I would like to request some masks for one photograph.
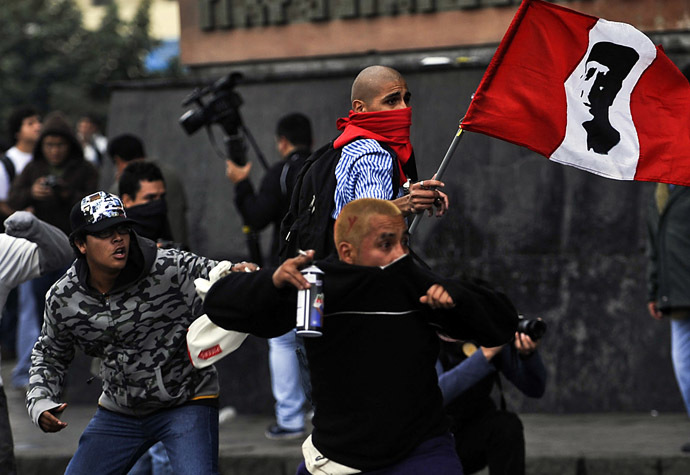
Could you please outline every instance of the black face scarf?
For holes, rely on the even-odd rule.
[[[139,235],[154,241],[162,240],[171,241],[172,238],[167,217],[167,205],[165,199],[158,199],[144,204],[126,208],[127,217],[135,221],[132,227],[135,231]]]

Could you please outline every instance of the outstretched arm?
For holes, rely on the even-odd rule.
[[[37,244],[39,257],[39,269],[41,274],[66,267],[74,258],[67,236],[58,228],[42,221],[29,212],[23,211],[17,211],[7,218],[4,223],[7,235],[25,239]]]
[[[452,338],[460,340],[473,340],[486,347],[496,347],[509,342],[512,338],[516,329],[518,320],[517,312],[508,298],[503,294],[482,283],[470,281],[453,281],[449,280],[440,284],[452,301],[452,305],[440,305],[433,310],[432,323],[439,327],[439,332]]]
[[[438,284],[434,284],[427,290],[426,294],[420,297],[420,302],[429,306],[434,309],[447,308],[454,308],[455,304],[452,298],[445,288]]]
[[[309,264],[313,258],[313,250],[306,254],[287,260],[277,269],[266,268],[252,273],[233,273],[222,278],[211,287],[204,301],[204,310],[213,323],[225,329],[248,333],[261,337],[268,338],[282,335],[295,326],[296,289],[303,289],[309,285],[299,270]]]
[[[439,362],[439,386],[443,395],[444,405],[448,404],[454,400],[466,391],[489,375],[495,373],[496,369],[494,365],[490,362],[491,358],[480,349],[460,363],[446,371],[441,371]]]

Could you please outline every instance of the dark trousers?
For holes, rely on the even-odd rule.
[[[363,475],[463,475],[463,469],[453,448],[454,442],[450,433],[427,440],[417,447],[403,460],[391,466],[373,471],[362,472]],[[296,475],[310,475],[303,461],[298,467]]]
[[[13,441],[9,418],[6,396],[2,385],[0,385],[0,473],[4,475],[16,475],[16,466],[13,448]]]
[[[490,475],[525,475],[525,443],[522,423],[516,414],[497,410],[487,412],[471,419],[459,421],[453,431],[456,441],[456,447],[466,474],[470,474],[479,471],[488,465]]]
[[[16,353],[16,339],[18,312],[18,292],[15,287],[9,294],[4,308],[0,310],[2,313],[2,317],[0,320],[0,345],[3,355],[9,359],[15,357]]]

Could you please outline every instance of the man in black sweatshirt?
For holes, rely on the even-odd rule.
[[[512,339],[517,323],[517,312],[503,294],[478,284],[444,279],[418,266],[407,254],[407,229],[400,210],[387,200],[360,199],[345,205],[335,224],[334,233],[339,260],[327,259],[315,263],[324,273],[324,299],[323,336],[304,339],[310,372],[314,407],[313,431],[303,445],[304,461],[297,474],[348,473],[404,474],[421,473],[462,474],[445,416],[435,368],[439,347],[437,332],[458,339],[471,339],[487,346],[502,345]],[[213,322],[225,328],[266,337],[282,334],[295,325],[296,291],[309,285],[299,270],[310,264],[313,254],[309,253],[288,260],[276,270],[266,269],[251,274],[231,275],[219,280],[208,292],[204,305],[206,312]]]

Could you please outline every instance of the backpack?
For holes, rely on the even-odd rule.
[[[334,209],[334,197],[336,186],[335,168],[341,156],[342,148],[335,149],[332,141],[313,152],[306,160],[297,177],[289,208],[281,223],[280,233],[281,239],[278,261],[282,262],[297,255],[300,250],[315,249],[315,259],[322,259],[336,252],[333,236],[333,228],[334,220],[331,216]],[[393,194],[396,195],[399,184],[399,172],[395,153],[385,144],[380,145],[389,152],[395,161],[393,168]]]

